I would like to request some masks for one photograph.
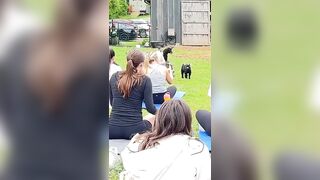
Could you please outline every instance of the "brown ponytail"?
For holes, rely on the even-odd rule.
[[[122,93],[124,98],[128,98],[130,94],[133,87],[137,85],[141,85],[142,80],[144,76],[145,75],[141,74],[137,71],[137,67],[142,63],[143,63],[145,58],[143,53],[141,51],[137,50],[132,50],[132,51],[128,53],[127,59],[127,63],[126,70],[120,73],[120,77],[118,83],[118,88],[121,93]]]

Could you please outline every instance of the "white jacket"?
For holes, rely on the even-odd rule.
[[[173,179],[182,180],[211,180],[211,159],[210,154],[206,146],[201,142],[187,135],[175,135],[166,138],[159,141],[159,145],[155,146],[155,147],[138,152],[139,143],[134,143],[136,135],[131,141],[126,148],[122,151],[121,155],[124,167],[125,170],[120,174],[120,180],[175,180]]]

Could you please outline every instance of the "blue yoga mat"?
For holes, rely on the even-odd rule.
[[[211,136],[210,136],[204,131],[199,130],[199,139],[206,145],[209,150],[210,152],[211,150]]]
[[[172,99],[181,99],[185,94],[185,92],[179,91],[178,90]],[[162,104],[154,104],[156,108],[156,109],[160,109],[161,105]],[[144,108],[146,108],[144,101],[142,104],[142,108],[146,109]]]

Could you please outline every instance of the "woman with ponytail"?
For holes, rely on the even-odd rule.
[[[147,111],[152,114],[156,114],[156,109],[153,104],[152,89],[151,79],[144,75],[143,70],[143,65],[145,57],[141,51],[137,50],[133,50],[127,54],[127,63],[126,70],[113,74],[110,80],[110,101],[112,108],[109,124],[109,139],[129,139],[137,133],[142,133],[147,131],[151,129],[153,123],[152,119],[147,120],[143,120],[142,113],[142,101],[144,101],[146,105]]]

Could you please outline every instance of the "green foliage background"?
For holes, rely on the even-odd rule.
[[[109,0],[109,19],[112,19],[119,18],[119,17],[128,15],[128,5],[126,0]]]

